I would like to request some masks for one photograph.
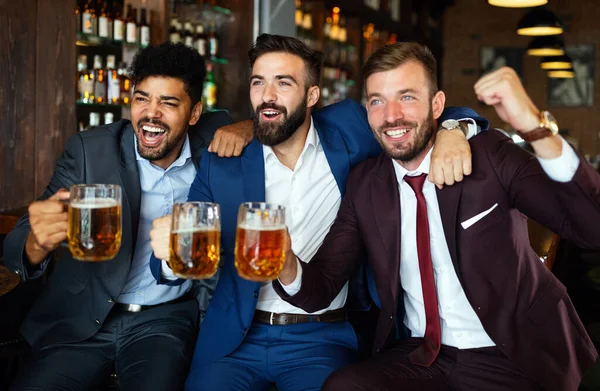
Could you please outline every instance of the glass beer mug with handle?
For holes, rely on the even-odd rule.
[[[277,278],[283,268],[285,260],[285,237],[287,229],[285,223],[285,208],[280,205],[264,203],[253,203],[249,202],[241,204],[238,215],[235,250],[235,265],[240,276],[251,281],[267,282]]]
[[[187,279],[202,279],[212,277],[217,271],[220,259],[220,236],[221,230],[219,205],[214,203],[200,202],[175,203],[173,207],[170,241],[170,251],[169,265],[175,276]]]
[[[114,258],[120,249],[122,234],[122,223],[121,208],[122,202],[120,186],[107,184],[83,184],[71,186],[70,197],[68,209],[68,228],[67,233],[69,248],[74,259],[90,262],[106,261]]]

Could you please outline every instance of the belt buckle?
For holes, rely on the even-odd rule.
[[[128,304],[126,308],[127,311],[130,312],[135,312],[133,313],[141,312],[142,310],[142,305],[136,304]]]
[[[274,314],[272,311],[270,314],[269,320],[269,324],[272,325],[273,325],[273,322]]]

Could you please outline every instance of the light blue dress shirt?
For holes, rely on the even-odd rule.
[[[173,204],[177,202],[186,202],[191,184],[196,176],[196,169],[192,161],[191,148],[187,134],[180,156],[166,170],[154,165],[139,155],[137,148],[137,140],[134,141],[141,188],[140,218],[136,244],[127,283],[117,299],[119,303],[146,305],[159,304],[173,300],[181,296],[191,288],[192,282],[188,281],[179,286],[158,285],[150,270],[149,261],[152,252],[149,234],[154,219],[171,213]]]

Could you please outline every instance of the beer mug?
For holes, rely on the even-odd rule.
[[[200,279],[212,277],[217,271],[220,259],[220,236],[221,230],[219,205],[214,203],[198,202],[175,203],[173,207],[170,241],[170,251],[169,266],[177,277],[188,279]]]
[[[114,258],[120,248],[122,235],[121,196],[121,188],[117,185],[91,184],[73,185],[70,190],[70,198],[68,208],[68,228],[67,233],[69,248],[74,259],[91,262],[106,261]]]
[[[241,204],[238,215],[234,261],[239,275],[243,278],[254,281],[267,282],[277,278],[283,268],[285,260],[285,253],[284,249],[286,232],[285,217],[285,208],[281,205],[262,203],[249,203]]]

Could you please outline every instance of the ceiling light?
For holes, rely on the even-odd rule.
[[[554,13],[544,8],[536,8],[525,15],[518,24],[517,31],[518,35],[536,36],[557,35],[563,33],[562,23]]]
[[[554,36],[544,36],[540,37],[537,37],[532,40],[528,46],[527,54],[534,56],[559,56],[565,53],[564,47],[564,43],[560,37]]]
[[[566,55],[559,56],[543,57],[541,64],[541,69],[552,70],[556,70],[572,68],[572,62],[570,58]]]
[[[515,8],[532,7],[544,5],[548,3],[548,0],[487,0],[490,5],[501,7]]]

